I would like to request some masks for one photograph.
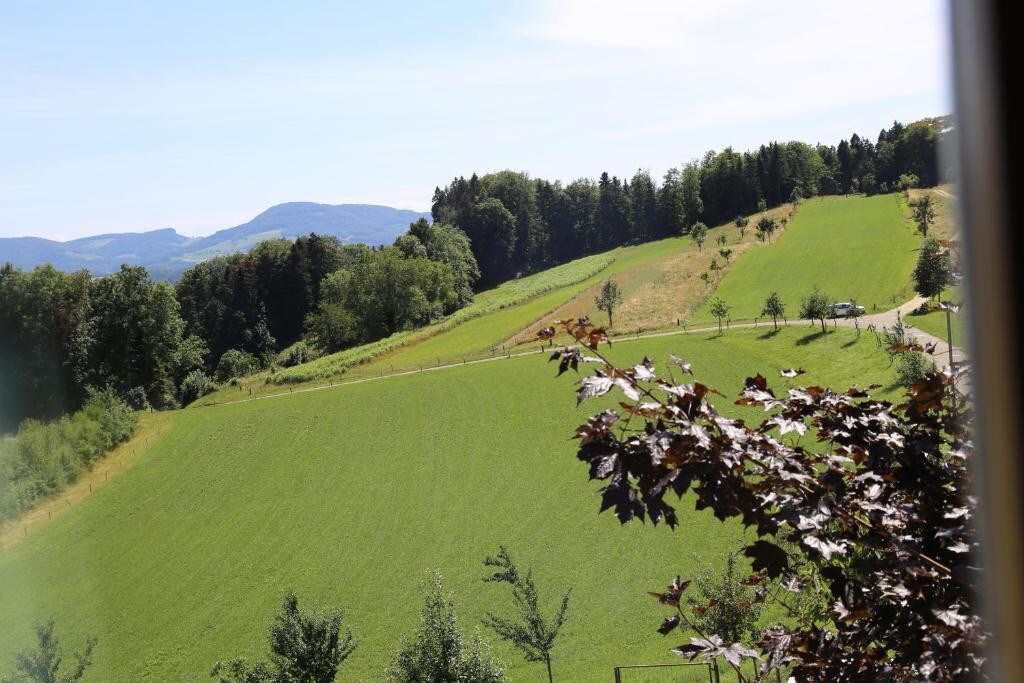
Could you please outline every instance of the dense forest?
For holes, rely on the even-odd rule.
[[[602,172],[598,180],[578,179],[566,185],[511,171],[455,179],[433,193],[433,224],[420,219],[389,247],[343,244],[335,238],[315,235],[263,242],[247,252],[201,262],[185,272],[175,285],[153,282],[142,267],[124,266],[119,273],[95,279],[86,272],[65,273],[45,265],[26,273],[7,264],[0,269],[0,431],[10,431],[26,418],[49,419],[80,408],[93,389],[109,388],[134,408],[170,408],[192,400],[222,381],[276,363],[303,362],[307,348],[329,353],[441,319],[471,301],[473,293],[511,278],[620,245],[687,233],[694,223],[717,224],[798,198],[827,194],[891,192],[910,183],[928,187],[947,179],[937,166],[937,147],[949,120],[944,117],[883,129],[874,143],[856,134],[834,146],[774,142],[743,154],[727,148],[668,171],[659,182],[642,169],[626,180]],[[281,358],[280,351],[293,345],[296,351]]]

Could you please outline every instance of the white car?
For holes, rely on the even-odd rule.
[[[833,317],[847,317],[865,314],[865,308],[850,302],[839,302],[832,305]]]

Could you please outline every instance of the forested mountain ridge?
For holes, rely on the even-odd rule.
[[[16,267],[26,269],[48,263],[65,272],[86,268],[95,276],[116,272],[123,263],[145,266],[154,279],[173,280],[197,262],[217,256],[247,250],[264,240],[281,237],[292,239],[311,232],[336,237],[347,243],[386,244],[391,242],[414,221],[429,214],[377,205],[359,204],[332,205],[309,202],[290,202],[271,207],[246,223],[218,231],[207,237],[193,238],[179,234],[171,228],[135,233],[114,233],[91,236],[63,242],[33,237],[0,238],[0,262],[9,262]]]

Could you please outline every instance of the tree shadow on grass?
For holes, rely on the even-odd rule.
[[[823,332],[819,330],[804,336],[796,340],[795,345],[807,345],[817,340],[826,336],[829,332]]]
[[[895,381],[890,384],[884,388],[884,392],[891,392],[896,391],[902,389],[906,392],[906,387],[904,387],[899,381]]]
[[[842,348],[848,348],[853,346],[857,344],[859,340],[859,337],[855,337],[847,342],[846,342],[841,345]]]
[[[758,336],[758,339],[770,339],[776,336],[780,331],[779,329],[771,329],[766,332]]]

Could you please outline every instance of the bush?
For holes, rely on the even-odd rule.
[[[386,673],[387,679],[392,683],[416,683],[422,681],[456,681],[468,683],[499,683],[504,680],[504,672],[492,658],[489,647],[477,636],[471,640],[466,640],[459,628],[454,605],[450,596],[444,592],[441,575],[435,572],[424,586],[424,605],[419,628],[411,638],[403,638],[401,649],[395,653],[393,663]]]
[[[186,405],[196,400],[217,390],[218,385],[201,370],[192,370],[185,378],[182,382],[179,393],[180,400],[182,405]]]
[[[281,354],[281,365],[285,367],[291,367],[309,362],[313,360],[317,357],[312,348],[303,340],[292,345]]]
[[[145,410],[149,409],[150,405],[145,392],[144,388],[140,386],[130,388],[126,394],[125,403],[134,410]]]
[[[259,360],[252,354],[236,349],[230,349],[221,356],[215,372],[215,377],[217,381],[224,382],[234,377],[238,377],[256,372],[260,367]]]
[[[136,413],[109,388],[101,391],[90,390],[82,409],[75,413],[47,423],[29,419],[23,422],[14,438],[0,440],[0,520],[11,519],[30,509],[38,499],[58,493],[72,483],[102,455],[131,436],[137,421]]]
[[[345,615],[339,610],[330,610],[323,613],[301,609],[294,592],[288,592],[284,598],[282,606],[269,630],[270,661],[251,664],[240,658],[216,663],[210,675],[220,683],[276,683],[293,682],[327,683],[336,680],[339,668],[356,648],[356,642],[348,629],[342,634],[341,626]]]
[[[899,384],[909,389],[918,382],[924,379],[929,370],[933,370],[934,366],[928,362],[926,358],[922,355],[912,351],[908,351],[900,354],[897,364],[897,377]]]
[[[931,309],[927,302],[922,302],[920,306],[911,312],[914,315],[924,315],[929,313]]]

